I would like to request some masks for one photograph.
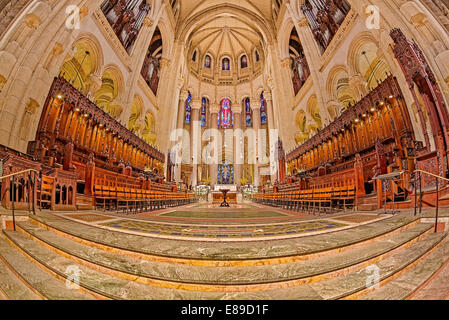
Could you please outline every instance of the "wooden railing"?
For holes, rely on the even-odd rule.
[[[11,206],[13,221],[13,228],[16,232],[15,211],[15,205],[17,200],[23,200],[19,202],[25,202],[28,206],[28,211],[31,213],[36,214],[36,178],[39,174],[39,172],[33,169],[29,169],[10,174],[0,177],[0,179],[2,182],[2,186],[9,182],[9,192],[10,196]]]

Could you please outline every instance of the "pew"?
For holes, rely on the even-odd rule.
[[[355,185],[347,185],[349,186],[337,187],[313,188],[309,189],[292,191],[272,192],[259,193],[254,196],[253,201],[264,205],[283,208],[287,210],[308,212],[314,214],[327,213],[331,214],[338,211],[345,211],[349,208],[355,209],[357,198],[357,189]]]

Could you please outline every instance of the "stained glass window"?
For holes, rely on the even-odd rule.
[[[207,117],[207,111],[209,103],[209,100],[206,98],[202,98],[201,113],[201,127],[206,127]]]
[[[221,128],[232,128],[233,126],[233,114],[231,108],[231,101],[227,98],[226,98],[221,101],[221,106],[220,111],[218,115],[218,127]]]
[[[189,91],[188,96],[188,97],[186,101],[186,107],[185,118],[185,122],[186,124],[190,124],[191,122],[191,107],[192,97]]]
[[[247,127],[251,127],[252,125],[252,115],[250,103],[250,98],[246,98],[244,101],[246,117],[246,125]]]
[[[263,92],[262,91],[261,98],[261,106],[260,110],[261,122],[262,125],[267,124],[267,117],[266,100],[264,98]]]
[[[234,184],[234,169],[233,165],[226,163],[222,164],[224,165],[219,165],[218,172],[218,184],[226,185],[233,184]]]
[[[241,58],[241,68],[243,69],[248,67],[248,60],[246,55],[243,55]]]
[[[222,70],[229,71],[230,69],[230,60],[228,58],[224,58],[222,64],[223,64],[222,66]]]
[[[208,55],[206,55],[204,64],[205,68],[211,68],[211,57]]]

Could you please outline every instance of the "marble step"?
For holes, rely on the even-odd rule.
[[[449,261],[447,261],[446,266],[441,269],[437,274],[433,276],[429,279],[429,283],[425,283],[423,287],[414,294],[406,298],[409,300],[449,300]]]
[[[366,290],[367,273],[363,270],[354,271],[344,276],[296,286],[289,283],[283,283],[284,287],[265,290],[262,285],[246,286],[205,286],[200,284],[187,286],[179,283],[160,283],[156,285],[147,285],[137,282],[135,277],[128,280],[110,275],[74,262],[55,253],[18,232],[4,231],[4,233],[30,256],[41,264],[45,268],[63,277],[68,266],[77,266],[80,271],[80,285],[84,288],[101,297],[116,299],[238,299],[242,300],[251,299],[337,299],[346,298]],[[406,268],[411,266],[427,253],[438,245],[447,235],[442,233],[431,233],[421,240],[393,255],[377,263],[381,281],[386,282]]]
[[[431,250],[438,247],[447,236],[447,233],[431,233],[423,239],[411,246],[392,256],[373,265],[378,270],[380,283],[384,285],[393,280],[404,272],[409,268],[413,268],[415,264],[425,257]],[[316,291],[324,299],[332,300],[339,299],[354,299],[372,289],[367,287],[367,279],[374,274],[372,268],[364,269],[360,270],[344,276],[323,281],[310,284],[310,287]],[[378,299],[384,299],[382,296]]]
[[[432,231],[432,224],[418,224],[402,232],[360,247],[348,250],[336,255],[329,255],[293,262],[255,266],[231,266],[227,267],[213,266],[197,266],[144,260],[98,249],[63,237],[53,232],[45,230],[30,222],[21,222],[16,226],[19,230],[32,239],[69,258],[84,265],[99,267],[105,272],[127,279],[133,276],[138,276],[139,281],[146,283],[152,279],[184,283],[220,285],[243,285],[273,283],[284,281],[302,280],[303,282],[335,276],[335,273],[341,274],[385,258],[406,246],[416,242],[419,238]]]
[[[406,272],[394,280],[374,291],[369,293],[366,295],[358,298],[362,300],[387,300],[400,300],[405,299],[417,292],[416,299],[425,298],[426,296],[420,292],[421,287],[449,261],[449,239],[446,238],[443,244],[440,246],[427,257],[410,270]],[[438,283],[438,292],[433,292],[430,296],[434,299],[443,299],[449,292],[449,280],[446,273],[446,278],[442,277],[433,283],[434,287]],[[444,286],[447,290],[441,290]],[[424,293],[425,289],[421,291]]]
[[[43,299],[56,300],[80,300],[93,299],[93,297],[77,290],[73,290],[68,288],[65,283],[57,279],[53,276],[43,270],[36,264],[31,261],[4,239],[0,237],[0,255],[3,262],[7,265],[10,270],[13,270],[28,288],[33,288],[34,295],[24,291],[22,286],[17,286],[11,289],[11,293],[8,289],[8,296],[18,299],[35,299],[39,297]],[[3,285],[8,286],[5,282]]]
[[[343,249],[347,249],[351,246],[360,245],[378,238],[388,236],[394,232],[400,232],[420,222],[419,218],[409,215],[398,215],[380,221],[354,227],[344,230],[297,238],[264,241],[228,242],[184,241],[180,240],[156,238],[131,234],[118,231],[112,231],[76,222],[47,213],[40,213],[39,215],[30,217],[30,221],[39,224],[44,228],[51,229],[67,237],[89,245],[116,251],[123,254],[135,256],[137,254],[146,259],[172,258],[180,260],[212,260],[217,261],[212,266],[231,264],[235,261],[266,259],[278,259],[284,257],[302,256],[302,257],[325,253],[332,250],[339,252]]]
[[[42,299],[29,288],[9,269],[7,265],[0,261],[0,295],[4,300],[40,300]],[[4,258],[0,256],[0,260]]]

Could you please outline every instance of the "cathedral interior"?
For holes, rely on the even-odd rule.
[[[449,300],[449,2],[442,0],[8,0],[0,0],[0,300],[390,300]]]

